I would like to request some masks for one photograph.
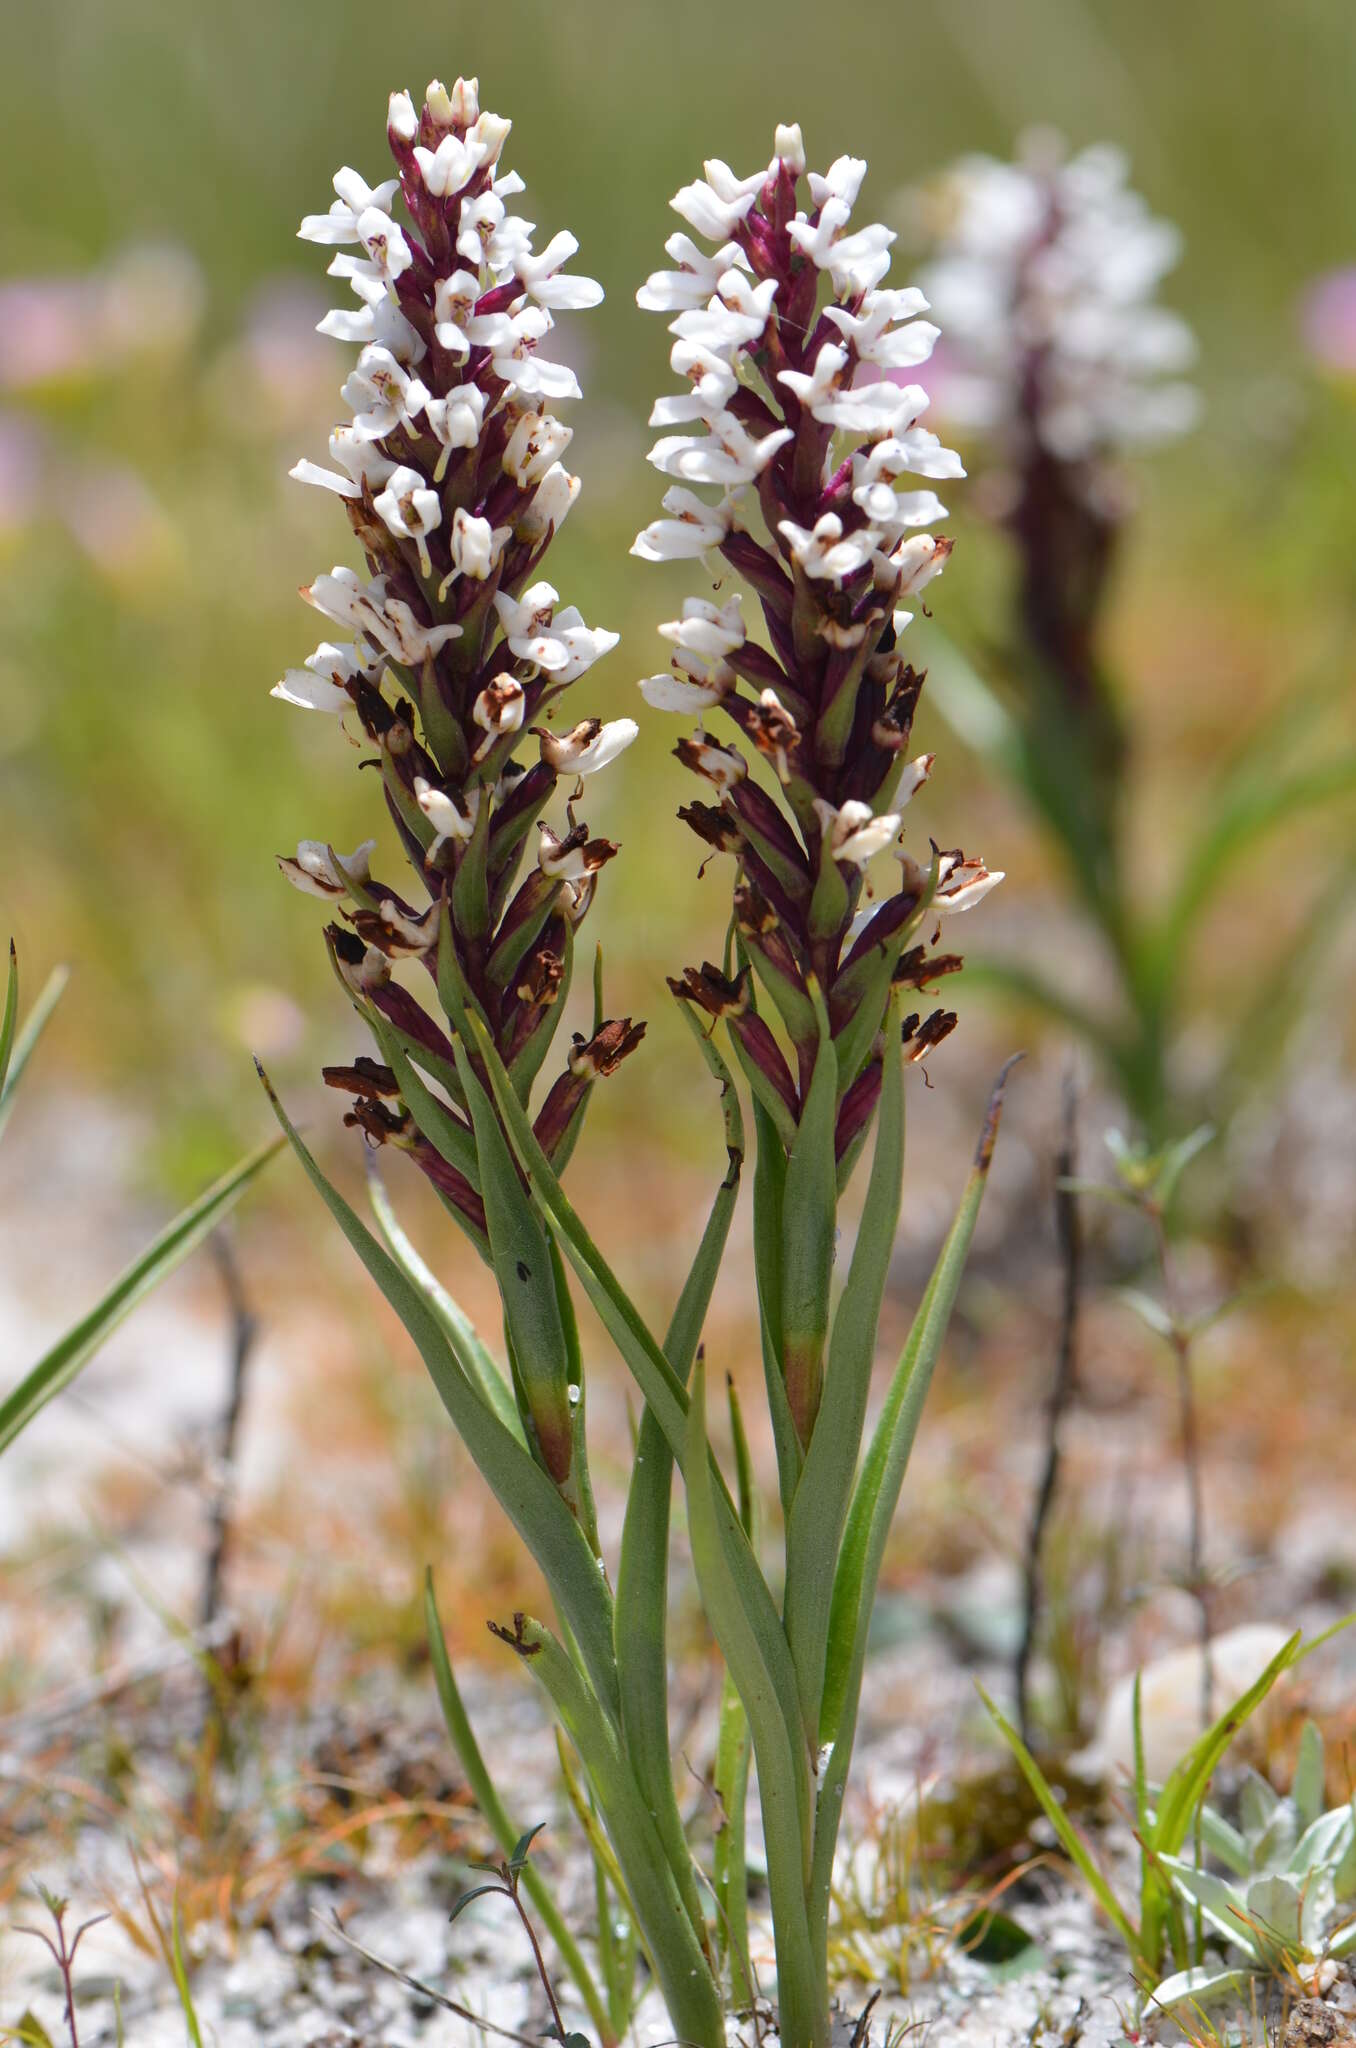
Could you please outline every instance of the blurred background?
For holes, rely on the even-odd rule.
[[[1186,251],[1164,294],[1197,331],[1202,417],[1191,435],[1132,467],[1135,498],[1102,637],[1130,733],[1126,868],[1149,902],[1169,884],[1212,787],[1246,736],[1282,749],[1316,702],[1349,748],[1356,577],[1356,23],[1347,0],[1109,0],[869,0],[734,10],[724,0],[372,9],[353,0],[177,7],[164,0],[66,0],[11,18],[0,96],[0,932],[15,933],[29,995],[58,960],[75,975],[0,1161],[0,1258],[9,1378],[162,1215],[269,1127],[248,1056],[256,1050],[337,1171],[352,1178],[357,1154],[316,1071],[360,1050],[312,913],[273,866],[304,835],[347,848],[380,827],[371,790],[335,726],[270,702],[269,687],[318,637],[296,587],[354,550],[332,500],[287,479],[297,457],[321,458],[352,352],[313,331],[331,299],[322,253],[294,239],[341,163],[381,178],[388,91],[478,73],[483,103],[514,118],[509,150],[543,240],[568,225],[607,303],[562,325],[587,395],[571,415],[584,498],[551,556],[561,596],[623,639],[580,692],[579,714],[628,715],[690,577],[627,556],[662,487],[645,462],[649,402],[669,382],[664,327],[632,299],[675,223],[665,201],[712,154],[744,173],[767,160],[776,121],[801,120],[812,165],[849,149],[871,161],[862,207],[905,228],[907,188],[968,150],[1007,156],[1032,122],[1123,147],[1151,210],[1181,224]],[[1356,843],[1351,796],[1289,819],[1235,863],[1187,952],[1173,1061],[1184,1086],[1261,983],[1288,996],[1295,1031],[1213,1167],[1216,1194],[1184,1255],[1202,1299],[1253,1290],[1204,1360],[1215,1557],[1243,1568],[1353,1475],[1332,1450],[1333,1415],[1351,1411],[1356,1162],[1350,939],[1339,902],[1301,958],[1284,950]],[[266,1329],[244,1481],[257,1518],[236,1566],[305,1621],[294,1668],[309,1670],[333,1595],[350,1648],[417,1634],[413,1589],[428,1554],[480,1560],[452,1629],[468,1645],[514,1570],[422,1387],[288,1163],[275,1166],[241,1220],[244,1271]],[[946,987],[962,1023],[911,1100],[917,1164],[906,1204],[897,1325],[954,1200],[989,1077],[1007,1050],[1029,1050],[896,1579],[907,1590],[920,1559],[973,1576],[965,1627],[1004,1627],[1053,1350],[1058,1277],[1049,1214],[1065,1032],[964,978]],[[28,1605],[3,1661],[9,1705],[120,1643],[106,1571],[109,1530],[176,1613],[191,1607],[196,1494],[164,1508],[166,1471],[187,1472],[221,1398],[230,1331],[208,1266],[185,1278],[33,1438],[6,1574],[13,1597],[65,1618],[39,1649]],[[718,1133],[662,977],[720,947],[722,881],[702,885],[665,722],[653,718],[588,812],[622,846],[590,931],[607,933],[609,1008],[650,1018],[647,1050],[602,1092],[574,1169],[586,1206],[618,1217],[619,1261],[659,1313],[719,1159]],[[925,703],[918,733],[940,762],[911,820],[1009,873],[962,937],[971,956],[1017,951],[1095,987],[1098,955],[1040,827]],[[1114,1304],[1089,1309],[1087,1454],[1113,1417],[1124,1507],[1137,1457],[1167,1470],[1169,1547],[1181,1516],[1169,1382],[1154,1338]],[[958,548],[931,609],[976,663],[1000,632],[1013,566],[969,484],[947,489]],[[399,1188],[433,1258],[481,1313],[487,1288],[418,1189]],[[1100,1177],[1100,1132],[1125,1114],[1096,1062],[1084,1062],[1083,1167]],[[1090,1597],[1135,1606],[1169,1571],[1131,1546]],[[720,1307],[730,1357],[757,1352],[746,1282],[733,1275]],[[1285,1609],[1294,1583],[1249,1579],[1238,1611]],[[1063,1567],[1086,1567],[1075,1460]],[[1148,1251],[1129,1226],[1105,1256],[1122,1278]]]

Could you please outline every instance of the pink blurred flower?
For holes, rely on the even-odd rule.
[[[1308,352],[1320,369],[1348,376],[1356,376],[1356,265],[1348,265],[1323,274],[1312,282],[1303,296],[1300,312],[1301,331]]]

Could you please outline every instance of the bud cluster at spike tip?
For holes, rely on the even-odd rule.
[[[330,435],[331,468],[303,460],[291,474],[340,498],[366,560],[366,575],[338,566],[301,593],[334,632],[273,693],[301,709],[348,716],[374,750],[388,808],[414,876],[409,894],[370,874],[371,841],[347,857],[313,840],[279,862],[290,881],[340,907],[327,935],[335,966],[360,1011],[453,1100],[436,1118],[405,1101],[389,1066],[366,1058],[326,1074],[356,1099],[350,1121],[413,1155],[483,1250],[486,1219],[474,1172],[475,1144],[455,1068],[451,1021],[429,1012],[391,973],[399,960],[422,962],[437,989],[441,931],[451,947],[442,969],[481,1013],[524,1098],[547,1053],[568,987],[575,930],[590,905],[599,871],[617,849],[575,817],[585,778],[606,766],[637,734],[633,720],[552,725],[561,694],[617,643],[616,633],[588,627],[541,574],[544,555],[580,489],[562,461],[572,433],[548,408],[580,394],[573,370],[542,352],[557,313],[597,305],[601,287],[564,269],[578,244],[564,231],[534,252],[533,224],[508,210],[523,183],[500,163],[510,123],[479,108],[476,81],[459,80],[450,92],[435,81],[418,111],[406,92],[391,96],[387,133],[397,175],[372,187],[350,167],[336,174],[330,210],[303,220],[301,238],[337,250],[328,268],[355,300],[326,315],[320,330],[359,349],[341,392],[353,416]],[[536,1132],[555,1161],[564,1160],[594,1076],[609,1073],[643,1031],[625,1019],[576,1044],[536,1115]],[[560,783],[568,803],[556,830],[541,815]]]
[[[670,670],[639,685],[651,708],[700,718],[675,751],[710,791],[680,813],[710,848],[736,856],[735,922],[746,965],[732,981],[709,963],[672,984],[676,994],[727,1021],[747,1074],[787,1147],[793,1143],[818,1053],[817,991],[826,998],[838,1064],[837,1154],[845,1170],[868,1128],[882,1081],[880,1033],[892,987],[920,989],[961,963],[926,951],[939,912],[969,909],[1002,877],[955,850],[916,861],[900,844],[903,809],[931,771],[932,757],[910,755],[911,726],[923,679],[896,650],[919,594],[944,566],[952,544],[926,530],[946,515],[930,483],[963,475],[959,458],[920,423],[928,397],[905,373],[927,360],[937,333],[920,290],[884,288],[894,234],[881,224],[851,225],[866,164],[847,155],[808,177],[799,128],[780,127],[769,167],[743,179],[718,160],[675,196],[673,208],[714,253],[679,231],[665,245],[674,267],[654,273],[637,297],[642,308],[670,315],[671,363],[686,388],[656,401],[650,424],[664,430],[649,459],[673,483],[632,551],[648,561],[705,559],[716,581],[711,597],[688,598],[679,618],[660,629],[674,647]],[[911,1056],[921,1059],[955,1021],[945,1010],[904,1027]],[[872,897],[865,870],[887,848],[898,857],[891,889]],[[791,1059],[754,1002],[754,977],[792,1042]],[[767,643],[754,639],[733,570],[760,605]],[[750,751],[765,756],[781,801],[749,772]],[[708,729],[718,713],[731,724],[734,739]]]

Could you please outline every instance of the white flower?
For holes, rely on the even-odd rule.
[[[780,371],[778,379],[817,420],[848,432],[892,435],[912,422],[927,405],[927,395],[917,386],[899,387],[886,380],[845,390],[841,385],[850,361],[846,350],[830,342],[820,347],[811,373]]]
[[[451,133],[443,135],[435,151],[416,145],[413,154],[424,185],[430,196],[441,198],[460,192],[485,161],[485,146],[472,132],[463,138]]]
[[[388,109],[388,133],[404,144],[412,143],[418,132],[419,118],[408,90],[390,93]]]
[[[725,692],[710,685],[667,672],[640,679],[638,686],[646,703],[654,710],[689,715],[695,715],[719,703]]]
[[[380,206],[367,207],[358,218],[356,226],[358,240],[365,250],[375,273],[388,283],[392,282],[412,266],[413,256],[402,230]]]
[[[477,749],[475,758],[481,758],[501,735],[518,731],[522,727],[526,701],[524,687],[515,679],[506,675],[499,675],[479,693],[472,706],[472,718],[485,731],[486,738]]]
[[[445,398],[433,398],[424,393],[421,408],[429,429],[443,446],[434,474],[435,483],[442,482],[453,448],[473,448],[480,438],[486,405],[485,394],[474,383],[455,387]]]
[[[558,275],[562,265],[579,250],[577,239],[566,230],[555,235],[539,255],[521,254],[516,263],[517,274],[529,294],[539,305],[552,310],[579,310],[599,304],[604,297],[601,285],[591,278]]]
[[[414,778],[414,794],[419,808],[435,827],[437,837],[429,849],[427,857],[431,861],[446,839],[468,842],[474,831],[481,800],[481,789],[479,784],[470,784],[464,793],[469,810],[464,812],[452,799],[421,776]]]
[[[937,912],[959,913],[972,908],[1006,877],[1003,871],[989,872],[978,857],[965,859],[953,854],[943,854],[939,864],[939,882],[930,907]]]
[[[336,623],[350,628],[401,664],[412,666],[462,634],[461,626],[449,623],[426,628],[417,620],[407,602],[387,598],[384,578],[364,583],[351,568],[336,566],[329,574],[319,576],[300,594],[311,604]]]
[[[634,720],[623,718],[603,723],[596,719],[584,720],[568,733],[557,736],[543,730],[540,737],[541,759],[558,774],[572,774],[582,777],[599,771],[608,765],[636,739],[640,729]]]
[[[374,188],[369,187],[355,170],[345,167],[334,175],[333,188],[338,196],[326,214],[306,216],[298,231],[298,238],[326,245],[352,244],[359,242],[358,224],[359,218],[374,208],[388,213],[399,183],[398,179],[392,179]]]
[[[888,558],[892,572],[899,578],[895,596],[915,596],[943,569],[951,551],[951,543],[928,534],[918,534],[901,541]]]
[[[854,484],[859,486],[883,479],[892,481],[905,474],[913,474],[938,480],[963,477],[965,472],[958,453],[942,446],[937,436],[926,429],[911,426],[856,452],[853,457]]]
[[[815,798],[813,806],[834,860],[862,868],[895,838],[900,828],[901,816],[894,812],[875,817],[868,804],[852,799],[837,808],[823,799]]]
[[[869,561],[882,536],[868,527],[844,539],[841,518],[828,512],[818,519],[813,529],[808,531],[789,520],[779,521],[779,530],[786,539],[794,559],[807,577],[839,583],[854,574]]]
[[[922,291],[910,290],[880,291],[868,294],[858,316],[835,304],[825,307],[825,315],[851,344],[857,356],[885,370],[913,367],[927,360],[941,330],[927,321],[908,317],[928,307]],[[905,320],[904,326],[894,327],[893,322]]]
[[[289,669],[271,691],[271,695],[300,708],[343,715],[352,701],[344,684],[365,673],[365,664],[359,661],[353,648],[323,642],[307,660],[303,669]]]
[[[424,342],[400,310],[391,294],[383,286],[379,300],[356,309],[342,308],[329,311],[317,325],[317,331],[340,341],[358,345],[373,343],[386,347],[402,363],[415,364],[422,360],[427,352]]]
[[[662,502],[665,509],[673,515],[670,519],[653,521],[638,535],[630,551],[633,555],[651,561],[694,559],[724,541],[734,521],[734,506],[727,500],[717,507],[709,506],[689,491],[675,487],[665,492]]]
[[[724,409],[738,388],[738,378],[731,364],[720,354],[700,343],[678,341],[673,347],[670,357],[671,366],[677,374],[688,379],[692,387],[690,394],[661,396],[655,403],[649,422],[652,426],[675,425],[698,419],[709,419]]]
[[[881,481],[856,487],[852,493],[852,499],[870,523],[888,534],[931,523],[947,516],[946,508],[932,491],[928,490],[897,494],[889,483]]]
[[[412,378],[387,347],[371,344],[363,348],[357,363],[342,387],[341,395],[354,412],[352,432],[360,440],[377,440],[385,437],[406,420],[427,395],[421,383]]]
[[[543,539],[549,530],[559,530],[580,491],[580,480],[565,470],[562,464],[556,462],[547,472],[525,512],[519,518],[516,529],[521,538],[534,542]]]
[[[719,746],[708,741],[701,729],[691,739],[679,742],[679,750],[684,762],[709,780],[724,794],[747,777],[747,762],[737,750]]]
[[[705,163],[706,181],[696,181],[680,189],[671,202],[674,211],[707,239],[719,241],[727,237],[750,210],[764,182],[763,172],[743,181],[735,179],[728,166],[718,159]]]
[[[399,467],[393,472],[384,489],[374,500],[375,509],[389,530],[398,537],[415,539],[423,575],[428,576],[432,572],[426,537],[441,524],[442,508],[437,492],[429,488],[421,473],[409,467]]]
[[[395,465],[379,454],[373,443],[360,439],[352,427],[339,427],[331,434],[329,444],[331,455],[342,467],[342,472],[328,470],[306,459],[300,460],[288,474],[296,480],[325,488],[345,498],[356,498],[361,495],[361,487],[364,482],[379,490],[394,471]]]
[[[661,635],[686,652],[714,661],[720,661],[743,646],[747,631],[741,613],[741,595],[736,592],[724,606],[719,607],[708,601],[694,596],[684,600],[680,619],[663,624],[658,629]]]
[[[835,201],[849,214],[857,199],[868,167],[865,160],[843,155],[834,160],[825,174],[809,173],[808,181],[815,206],[822,208],[826,201]]]
[[[538,483],[569,445],[574,431],[548,414],[530,411],[519,418],[505,448],[502,468],[522,488]]]
[[[461,205],[457,251],[468,263],[483,264],[494,274],[511,273],[519,256],[529,249],[534,224],[506,212],[502,197],[512,186],[508,177],[498,181],[494,189]],[[519,180],[511,189],[522,189]]]
[[[487,581],[494,570],[509,532],[507,528],[492,529],[487,519],[471,514],[463,507],[458,507],[453,516],[450,537],[451,573],[442,586],[444,592],[455,576],[462,575],[477,581]]]
[[[448,277],[437,279],[435,285],[435,337],[439,345],[457,361],[464,362],[469,354],[471,344],[464,329],[482,292],[478,274],[464,269],[458,269]]]
[[[735,415],[727,412],[717,415],[711,422],[707,437],[666,437],[657,442],[647,458],[660,471],[688,482],[726,486],[750,482],[762,473],[779,449],[795,438],[791,428],[778,429],[755,441]]]
[[[365,887],[369,879],[369,859],[377,844],[375,840],[364,841],[350,856],[340,856],[325,842],[304,840],[299,843],[295,857],[277,856],[277,864],[288,880],[301,891],[327,899],[346,897]]]
[[[551,585],[542,581],[530,587],[517,601],[503,593],[495,593],[494,602],[511,652],[550,674],[559,685],[574,680],[618,642],[620,636],[607,630],[587,628],[577,610],[570,606],[557,613],[558,594]]]
[[[687,235],[677,231],[665,243],[665,250],[679,267],[675,270],[654,272],[636,295],[636,302],[642,309],[657,312],[676,313],[705,306],[716,292],[719,281],[727,271],[736,266],[747,268],[747,257],[735,242],[726,242],[711,256],[705,255]]]
[[[930,776],[936,755],[929,753],[920,756],[905,764],[901,770],[893,798],[894,807],[901,812]]]
[[[731,268],[720,275],[717,291],[704,306],[681,311],[670,324],[670,331],[682,340],[694,342],[728,356],[732,351],[758,344],[766,329],[778,287],[776,279],[767,279],[754,288],[738,269]]]
[[[774,136],[774,160],[784,163],[795,177],[804,174],[806,166],[803,138],[800,123],[777,125]]]

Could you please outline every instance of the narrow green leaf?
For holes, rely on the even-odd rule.
[[[757,1765],[777,1953],[779,2023],[784,2039],[805,2040],[816,2037],[819,2005],[816,1958],[806,1906],[811,1840],[809,1761],[795,1707],[796,1677],[783,1635],[778,1656],[769,1657],[767,1639],[754,1623],[730,1564],[718,1517],[705,1424],[705,1372],[698,1357],[687,1423],[686,1475],[691,1549],[704,1607],[748,1718]]]
[[[519,1617],[516,1645],[533,1677],[543,1686],[583,1763],[657,1974],[676,2034],[700,2048],[724,2048],[724,2027],[720,1996],[707,1957],[692,1928],[653,1821],[622,1750],[616,1731],[560,1642],[538,1622]]]
[[[1223,1754],[1241,1728],[1279,1679],[1302,1655],[1302,1637],[1297,1631],[1274,1657],[1256,1681],[1223,1712],[1171,1772],[1158,1800],[1151,1846],[1159,1856],[1177,1856],[1191,1827],[1192,1817]]]
[[[402,1228],[378,1169],[376,1153],[369,1153],[366,1162],[370,1202],[387,1246],[409,1280],[426,1296],[430,1306],[449,1336],[471,1380],[501,1423],[525,1445],[521,1420],[512,1393],[500,1369],[469,1318],[424,1261]]]
[[[42,1408],[76,1377],[114,1330],[135,1307],[196,1248],[229,1211],[270,1158],[280,1149],[281,1140],[274,1140],[256,1150],[182,1212],[126,1270],[101,1299],[0,1402],[0,1453],[5,1450]]]
[[[675,1791],[669,1734],[667,1633],[669,1546],[673,1458],[661,1424],[647,1405],[640,1422],[621,1543],[614,1609],[616,1652],[627,1754],[654,1816],[695,1930],[704,1929],[704,1916]],[[744,1131],[737,1090],[719,1050],[686,1005],[679,1006],[720,1089],[728,1165],[664,1341],[664,1353],[680,1382],[687,1384],[736,1206],[744,1153]]]
[[[3,1012],[0,1016],[0,1096],[5,1089],[16,1032],[19,985],[16,946],[11,937],[9,949],[6,996]]]
[[[454,1330],[439,1321],[423,1292],[384,1249],[326,1177],[296,1131],[261,1069],[261,1079],[280,1125],[310,1181],[420,1353],[442,1401],[477,1466],[542,1571],[558,1609],[580,1651],[596,1693],[612,1716],[618,1712],[610,1595],[595,1558],[575,1518],[551,1479],[486,1403],[478,1387],[475,1367],[464,1356]]]
[[[855,1732],[871,1613],[889,1532],[923,1406],[957,1292],[990,1169],[1011,1059],[1003,1068],[993,1090],[966,1189],[916,1315],[854,1489],[834,1578],[819,1734],[828,1751],[820,1785],[815,1832],[815,1861],[811,1897],[817,1943],[826,1937],[834,1851]]]
[[[1301,1734],[1291,1794],[1299,1813],[1302,1825],[1306,1830],[1322,1815],[1324,1803],[1326,1765],[1324,1741],[1321,1731],[1312,1719],[1306,1719]]]
[[[815,1428],[787,1523],[785,1615],[787,1634],[795,1660],[807,1726],[819,1726],[833,1577],[824,1564],[838,1555],[865,1423],[880,1315],[901,1205],[905,1131],[903,1065],[895,1002],[891,1003],[885,1023],[886,1054],[871,1174],[848,1275],[834,1317],[829,1346],[826,1399]]]
[[[70,970],[59,965],[50,974],[21,1027],[13,1037],[8,1057],[0,1056],[0,1134],[4,1129],[12,1110],[21,1077],[68,983]],[[17,997],[17,979],[12,986]],[[5,1030],[0,1025],[0,1040]]]
[[[1250,1973],[1243,1969],[1228,1969],[1211,1966],[1197,1966],[1177,1973],[1158,1984],[1151,1994],[1151,2002],[1166,2010],[1186,2002],[1204,2004],[1227,1995],[1240,1996],[1247,1991]]]
[[[811,976],[809,986],[819,1028],[818,1051],[795,1140],[789,1155],[782,1195],[781,1323],[782,1361],[789,1405],[801,1444],[808,1449],[818,1413],[829,1316],[837,1205],[835,1151],[837,1067],[829,1017],[818,982]]]
[[[1254,1961],[1261,1959],[1257,1942],[1240,1913],[1241,1902],[1224,1880],[1174,1856],[1159,1852],[1158,1861],[1169,1876],[1174,1887],[1188,1904],[1199,1909],[1206,1922]]]
[[[425,1574],[424,1609],[426,1631],[435,1683],[446,1727],[478,1810],[502,1851],[512,1860],[521,1837],[498,1793],[479,1746],[454,1677],[437,1608],[431,1570]],[[583,1998],[605,2048],[609,2048],[610,2030],[607,2011],[592,1975],[538,1867],[529,1863],[523,1873],[522,1883]]]
[[[803,1464],[803,1453],[789,1409],[782,1369],[782,1217],[787,1155],[775,1122],[756,1095],[753,1100],[756,1158],[753,1191],[753,1229],[755,1280],[758,1294],[764,1380],[778,1466],[779,1490],[784,1513],[789,1515]]]
[[[988,1712],[1009,1745],[1021,1771],[1066,1852],[1107,1917],[1116,1928],[1131,1955],[1139,1956],[1139,1936],[1083,1839],[1076,1829],[1017,1731],[1001,1713],[982,1686],[976,1687]]]
[[[418,1128],[445,1161],[463,1175],[478,1193],[481,1186],[475,1136],[449,1110],[426,1085],[398,1036],[380,1012],[369,1006],[366,1015],[380,1050],[396,1076],[402,1096]]]
[[[495,1110],[472,1066],[462,1038],[466,1013],[462,1012],[456,1044],[457,1064],[473,1123],[495,1276],[502,1296],[517,1366],[543,1461],[557,1484],[568,1481],[574,1450],[569,1393],[568,1353],[546,1234],[523,1185]]]

